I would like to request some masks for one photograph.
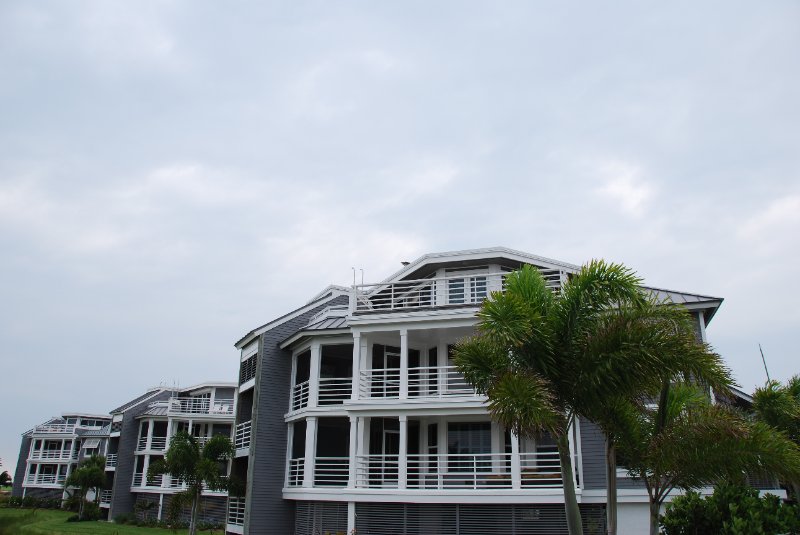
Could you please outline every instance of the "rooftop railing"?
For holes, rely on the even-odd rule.
[[[503,290],[507,272],[493,273],[473,273],[467,273],[413,280],[404,280],[386,283],[360,284],[353,287],[351,310],[355,313],[389,312],[430,307],[463,306],[478,306],[491,292]],[[565,272],[558,270],[540,269],[548,286],[555,291],[559,290],[566,276]]]
[[[169,414],[206,415],[233,416],[234,406],[234,399],[216,399],[212,402],[209,398],[191,397],[172,397],[169,403]]]

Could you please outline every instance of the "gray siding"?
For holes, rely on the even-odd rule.
[[[22,485],[26,473],[27,459],[30,448],[32,437],[23,435],[22,438],[18,460],[13,480],[12,496],[21,497],[23,492]]]
[[[138,422],[135,417],[147,410],[149,403],[167,399],[171,396],[171,392],[165,391],[144,402],[141,402],[125,411],[123,415],[122,426],[119,437],[117,465],[114,476],[112,502],[109,514],[110,520],[121,513],[130,513],[134,512],[135,496],[130,491],[133,476],[135,451],[138,435]]]
[[[605,436],[599,427],[591,421],[580,419],[580,428],[581,452],[583,467],[583,474],[584,478],[583,487],[587,489],[606,489]]]
[[[284,415],[288,410],[288,405],[291,369],[291,352],[279,349],[278,344],[307,324],[311,316],[328,306],[348,304],[348,296],[339,296],[260,335],[253,406],[253,419],[246,499],[245,525],[248,533],[252,535],[267,533],[290,534],[294,532],[294,504],[282,499],[286,459],[287,431]]]

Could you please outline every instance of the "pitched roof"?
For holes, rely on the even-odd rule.
[[[160,387],[156,387],[143,394],[110,411],[111,414],[123,412],[156,395],[167,389]]]

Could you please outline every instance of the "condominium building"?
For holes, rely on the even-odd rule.
[[[154,388],[103,415],[93,415],[70,413],[48,421],[23,434],[13,496],[62,499],[68,497],[64,485],[68,476],[83,458],[96,454],[105,457],[106,483],[97,498],[103,518],[110,520],[121,514],[130,513],[158,519],[164,518],[172,495],[186,488],[185,483],[166,475],[148,479],[147,475],[150,464],[164,458],[172,436],[181,431],[191,434],[201,445],[210,437],[221,434],[232,438],[237,387],[235,382],[210,382],[187,388]],[[202,494],[200,517],[203,521],[222,524],[225,520],[227,493],[208,490]],[[95,495],[91,491],[87,498],[94,501]]]
[[[563,485],[554,440],[545,433],[535,437],[520,437],[489,418],[485,396],[477,395],[452,364],[453,344],[475,332],[477,310],[490,292],[502,290],[504,276],[526,264],[537,267],[555,292],[579,267],[502,247],[424,255],[380,282],[343,287],[330,286],[302,306],[245,334],[235,345],[241,352],[235,440],[237,449],[231,472],[247,481],[245,496],[230,498],[226,531],[233,534],[290,533],[297,535],[356,532],[360,535],[451,534],[566,534]],[[605,533],[605,437],[594,423],[580,418],[568,432],[578,496],[587,533]],[[647,520],[647,495],[640,482],[630,481],[623,472],[619,474],[620,533],[635,533]],[[699,338],[705,339],[705,330],[723,300],[690,293],[651,289],[660,298],[683,304],[695,319]]]
[[[60,417],[55,417],[23,433],[19,458],[12,491],[15,496],[29,496],[46,499],[60,499],[65,497],[64,484],[69,475],[83,458],[102,451],[104,445],[99,434],[105,426],[110,424],[110,416],[80,413],[65,413]]]

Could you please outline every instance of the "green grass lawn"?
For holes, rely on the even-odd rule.
[[[69,523],[65,520],[74,514],[67,511],[38,509],[34,513],[31,509],[0,508],[0,535],[20,534],[25,535],[61,535],[84,534],[111,535],[160,535],[173,534],[172,530],[164,529],[139,527],[103,522],[77,522]],[[177,534],[186,534],[188,530],[178,530]],[[214,531],[219,535],[222,531]],[[202,532],[208,534],[211,532]]]

